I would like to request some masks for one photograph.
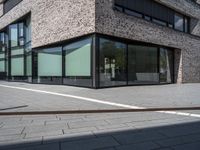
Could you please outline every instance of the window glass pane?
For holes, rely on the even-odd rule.
[[[152,19],[152,21],[158,24],[165,26],[167,26],[167,23],[163,21],[156,19]]]
[[[150,21],[151,19],[151,17],[145,15],[144,18],[146,20]]]
[[[4,0],[3,6],[4,4],[4,8],[3,11],[4,9],[4,13],[6,13],[10,10],[20,2],[23,0],[6,0],[5,2]]]
[[[119,6],[115,5],[115,9],[119,11],[123,12],[123,8]]]
[[[0,60],[0,72],[5,72],[5,61],[4,60]]]
[[[100,63],[100,85],[101,87],[108,86],[126,85],[126,45],[122,43],[100,38]]]
[[[31,55],[27,55],[26,58],[26,70],[27,76],[32,76],[32,56]]]
[[[142,18],[142,14],[138,13],[137,12],[126,9],[125,8],[125,13],[130,15]]]
[[[183,17],[183,16],[179,14],[175,14],[174,20],[175,18],[174,22],[175,20],[175,29],[180,30],[178,31],[183,31],[184,24]]]
[[[24,76],[24,58],[22,57],[18,57],[14,58],[11,58],[11,76]]]
[[[5,37],[4,33],[0,33],[0,40],[1,44],[5,44]]]
[[[24,24],[23,23],[19,23],[19,37],[23,37],[24,35]]]
[[[168,24],[168,27],[173,28],[173,25],[172,24]]]
[[[11,43],[11,47],[19,46],[18,45],[18,33],[17,24],[13,24],[15,25],[10,25],[9,28],[9,32]]]
[[[51,48],[42,50],[38,52],[38,76],[62,76],[62,52],[61,54],[62,49],[61,47],[57,47],[55,48]]]
[[[23,55],[24,53],[24,49],[22,48],[19,48],[15,49],[11,49],[11,56],[18,55]]]
[[[65,56],[65,75],[68,76],[91,76],[91,44],[92,40],[90,39],[86,39],[88,40],[85,40],[71,44],[65,47],[64,46]]]
[[[91,52],[92,38],[90,38],[88,39],[82,40],[68,45],[63,48],[64,52],[65,60],[65,77],[63,81],[64,84],[73,85],[83,86],[86,87],[90,87],[92,86],[91,69]]]
[[[29,17],[26,21],[26,43],[31,41],[31,18]]]
[[[5,58],[5,54],[4,53],[0,53],[0,59],[4,59]]]
[[[129,45],[128,48],[128,74],[129,84],[150,84],[157,83],[159,82],[158,65],[158,51],[156,47],[151,47],[136,45]]]

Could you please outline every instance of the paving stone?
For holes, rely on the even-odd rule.
[[[66,129],[62,130],[64,131],[64,134],[69,133],[75,133],[84,132],[91,131],[95,131],[98,129],[95,127],[85,127],[81,128],[77,128],[73,129],[69,128],[70,129]]]
[[[173,147],[173,150],[199,150],[200,148],[200,142],[196,142],[198,143],[193,143],[181,145]]]
[[[69,127],[71,128],[75,128],[90,127],[100,125],[107,125],[108,123],[103,120],[99,120],[97,121],[90,121],[78,122],[74,122],[68,123]]]
[[[150,141],[154,140],[165,139],[165,137],[160,134],[159,134],[154,131],[142,131],[144,132],[129,133],[127,132],[123,133],[123,132],[118,134],[114,134],[113,137],[121,144],[128,144],[140,142]]]
[[[91,150],[95,149],[102,148],[110,147],[120,145],[111,137],[103,137],[99,138],[96,138],[84,140],[69,142],[61,143],[61,150],[67,149],[74,150]]]
[[[13,134],[12,135],[8,135],[0,136],[0,142],[6,141],[4,142],[13,141],[19,139],[24,138],[25,134],[15,134],[17,135]]]
[[[161,133],[169,137],[174,137],[184,135],[188,135],[196,133],[200,133],[200,129],[199,127],[197,128],[196,126],[196,128],[189,125],[186,127],[177,126],[175,127],[171,127],[158,129],[159,131],[159,133]]]
[[[25,138],[32,138],[36,137],[51,136],[56,136],[64,134],[62,133],[64,132],[60,129],[58,130],[44,131],[40,132],[36,132],[26,133]]]
[[[146,143],[141,143],[128,145],[120,146],[116,147],[116,150],[151,150],[160,148],[160,146],[155,144],[156,143],[148,142],[144,142]]]
[[[48,144],[36,146],[28,147],[21,148],[17,148],[15,149],[16,148],[12,149],[9,150],[60,150],[59,147],[59,143],[56,143],[52,144]]]
[[[21,148],[26,146],[27,147],[31,147],[35,145],[41,145],[42,143],[42,137],[38,137],[36,138],[32,138],[26,139],[22,138],[18,138],[14,140],[10,141],[6,141],[0,142],[0,150],[6,150],[11,148],[15,149],[17,148]]]
[[[172,146],[184,144],[193,142],[198,141],[200,141],[200,134],[193,134],[191,135],[182,136],[171,138],[170,138],[162,140],[157,140],[153,142],[160,144],[159,145],[167,147],[165,146]]]
[[[21,134],[24,129],[24,127],[21,127],[17,128],[1,128],[0,130],[0,134],[1,136],[8,135],[14,135],[15,133],[15,135],[19,134],[17,135]]]
[[[84,139],[89,139],[96,138],[96,137],[93,133],[88,131],[88,132],[71,133],[67,133],[62,135],[52,136],[44,136],[43,139],[43,143],[49,143],[62,142],[71,141],[75,141],[83,139],[86,140]]]
[[[108,125],[100,125],[96,126],[97,128],[97,129],[101,130],[105,129],[109,129],[122,128],[129,127],[125,124],[120,124],[114,125],[110,124]]]

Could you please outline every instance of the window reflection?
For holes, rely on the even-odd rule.
[[[175,25],[175,29],[180,30],[178,31],[183,31],[184,29],[184,21],[183,16],[179,14],[175,14],[174,19]]]
[[[136,45],[129,45],[128,48],[128,74],[129,84],[150,84],[157,83],[159,82],[158,65],[158,49],[155,47],[151,47]]]
[[[100,86],[104,87],[105,86],[111,86],[122,85],[126,85],[126,45],[122,43],[100,38],[100,80]]]

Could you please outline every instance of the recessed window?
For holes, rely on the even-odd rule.
[[[174,21],[175,29],[180,31],[184,31],[184,19],[182,15],[176,13],[174,17]]]
[[[4,14],[8,12],[9,11],[19,3],[23,0],[6,0],[3,5],[3,10]]]
[[[127,13],[129,15],[142,18],[142,14],[136,12],[128,9],[123,10],[126,12],[124,13]]]
[[[18,46],[18,28],[17,24],[12,24],[14,25],[10,25],[9,28],[9,34],[11,45],[11,47],[15,47]]]
[[[173,24],[170,24],[169,22],[168,26],[169,28],[173,28]]]
[[[178,30],[184,32],[189,33],[189,20],[190,18],[186,16],[176,12],[176,11],[170,8],[152,0],[115,0],[115,5],[116,9],[114,10],[118,10],[132,16],[134,16],[145,19],[146,20],[151,21],[157,24]]]
[[[160,25],[167,26],[167,23],[163,21],[156,19],[152,19],[152,21]]]
[[[119,11],[123,12],[123,8],[119,6],[115,6],[115,9]]]
[[[144,18],[146,20],[150,21],[151,19],[151,17],[145,15]]]

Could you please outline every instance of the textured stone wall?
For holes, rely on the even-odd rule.
[[[188,34],[176,31],[172,29],[165,27],[146,21],[142,19],[127,15],[117,11],[113,11],[113,6],[114,0],[96,0],[96,32],[109,35],[140,41],[162,45],[175,48],[181,51],[176,53],[176,59],[175,66],[178,66],[175,73],[177,82],[200,82],[200,37],[195,36]],[[188,3],[191,8],[187,8],[187,13],[190,13],[195,7],[195,12],[191,13],[193,17],[199,18],[200,13],[197,12],[200,10],[196,10],[196,6],[186,1],[182,0],[180,2]],[[181,9],[181,5],[185,6],[185,4],[181,4],[179,5],[173,5],[177,10]],[[171,1],[175,1],[178,3],[180,0],[168,0]],[[182,12],[186,11],[186,8],[183,8]]]
[[[4,15],[3,14],[3,3],[2,5],[0,0],[0,16]]]
[[[24,0],[15,7],[7,13],[0,18],[0,29],[1,29],[23,16],[31,12],[32,34],[32,48],[42,46],[64,40],[95,32],[95,0]]]

